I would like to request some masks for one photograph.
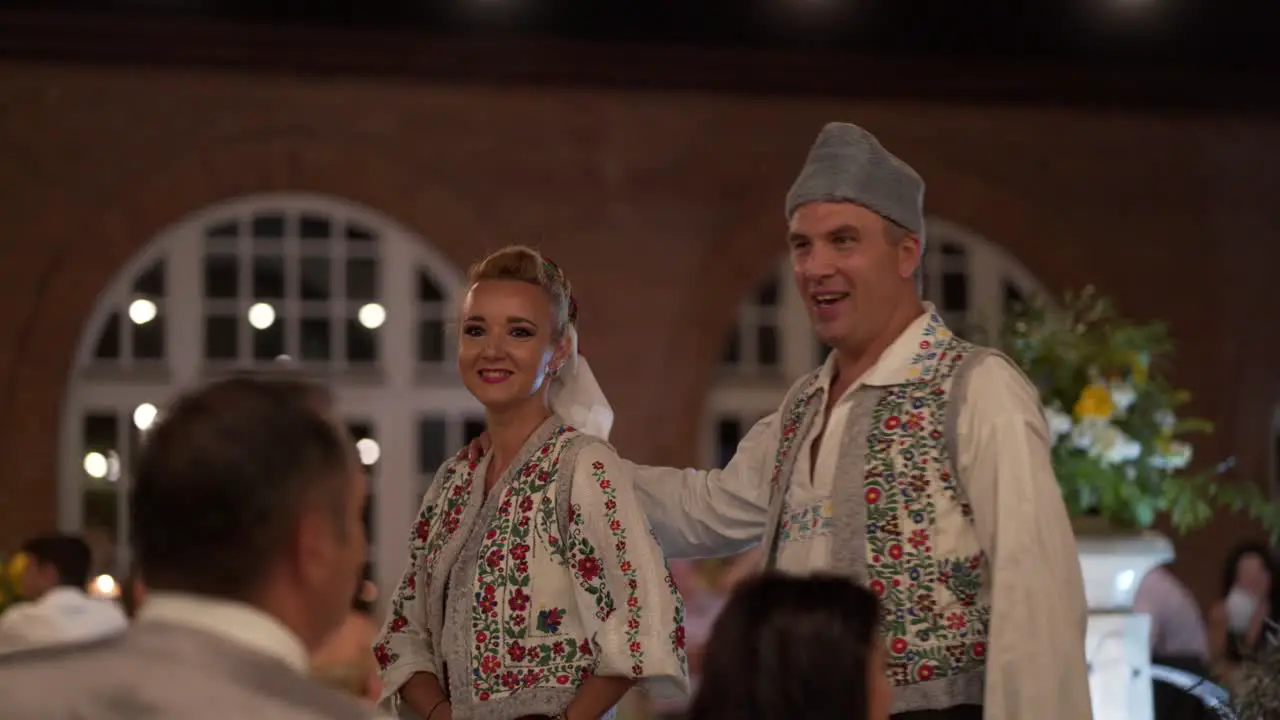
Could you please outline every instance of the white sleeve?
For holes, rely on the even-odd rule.
[[[764,532],[769,508],[769,470],[776,454],[779,440],[779,415],[775,413],[757,422],[740,442],[733,458],[723,470],[702,470],[641,466],[622,460],[622,466],[631,475],[644,510],[667,556],[674,558],[723,556],[739,552],[759,543]]]
[[[971,505],[978,539],[990,563],[993,587],[984,708],[985,720],[1089,720],[1091,709],[1085,650],[1087,608],[1074,536],[1050,460],[1050,439],[1036,389],[1003,357],[992,356],[977,362],[957,425],[958,451],[957,468]]]
[[[576,605],[591,634],[596,660],[596,675],[633,678],[648,692],[659,697],[680,698],[688,692],[684,629],[684,608],[661,550],[646,521],[630,475],[611,448],[600,442],[584,447],[575,461],[569,526],[569,563],[575,579]]]

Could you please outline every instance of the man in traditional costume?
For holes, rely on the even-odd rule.
[[[755,424],[724,471],[637,467],[636,483],[653,527],[669,557],[725,556],[763,542],[765,568],[792,574],[837,573],[864,583],[882,598],[896,718],[985,718],[989,720],[1089,720],[1091,713],[1084,647],[1087,613],[1074,538],[1050,462],[1050,442],[1037,390],[1007,357],[957,338],[919,295],[918,277],[925,243],[922,178],[859,126],[835,122],[823,128],[785,202],[795,279],[820,337],[833,351],[824,364],[794,384],[777,413]]]

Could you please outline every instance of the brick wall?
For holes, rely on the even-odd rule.
[[[781,199],[817,129],[828,119],[849,119],[868,126],[927,178],[929,211],[973,229],[1009,250],[1054,290],[1094,282],[1135,316],[1167,318],[1182,348],[1177,380],[1197,394],[1192,410],[1219,422],[1219,434],[1199,446],[1203,455],[1235,454],[1244,476],[1263,476],[1271,411],[1280,398],[1280,298],[1270,290],[1280,251],[1273,234],[1280,225],[1280,171],[1266,159],[1280,156],[1280,123],[1260,119],[1151,116],[1066,110],[713,96],[446,87],[405,83],[0,63],[0,400],[0,547],[55,522],[56,427],[73,351],[84,320],[113,274],[161,229],[190,212],[221,200],[263,191],[302,190],[341,196],[375,207],[415,230],[460,266],[499,244],[536,241],[565,265],[586,308],[592,361],[619,414],[615,440],[624,454],[653,463],[693,463],[700,404],[737,302],[783,251]],[[1225,549],[1252,529],[1227,518],[1180,544],[1180,568],[1203,598],[1211,592]]]

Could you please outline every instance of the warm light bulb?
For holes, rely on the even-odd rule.
[[[368,329],[376,329],[382,326],[386,319],[386,312],[384,307],[378,303],[367,303],[358,310],[357,318],[360,324]]]
[[[270,304],[260,302],[251,306],[248,311],[248,320],[251,326],[258,330],[264,330],[270,327],[276,321],[276,313],[274,309]]]
[[[142,325],[154,320],[158,313],[158,308],[154,302],[144,298],[133,300],[128,307],[128,315],[131,321],[138,325]]]
[[[135,408],[133,415],[133,421],[136,428],[142,431],[148,430],[154,423],[158,414],[157,407],[150,403],[142,403]]]
[[[362,438],[356,442],[357,451],[362,464],[366,466],[370,466],[378,462],[380,455],[380,446],[376,441],[370,438]]]

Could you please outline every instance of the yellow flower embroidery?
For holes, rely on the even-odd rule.
[[[1115,410],[1109,390],[1105,384],[1096,383],[1086,386],[1072,409],[1077,420],[1090,419],[1109,419],[1113,414]]]

